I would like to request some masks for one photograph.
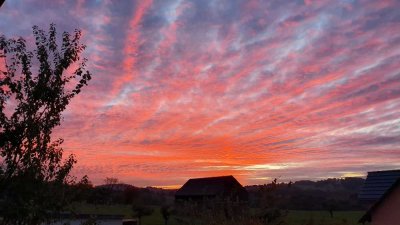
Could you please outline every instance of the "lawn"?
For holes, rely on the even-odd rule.
[[[132,213],[132,208],[128,205],[99,205],[89,204],[79,203],[75,203],[70,206],[71,210],[77,213],[86,214],[90,214],[111,215],[123,215],[128,218],[129,217],[130,217]]]
[[[341,211],[333,212],[333,216],[332,219],[328,211],[290,211],[286,218],[286,224],[289,225],[357,225],[359,220],[364,212],[362,211]]]
[[[285,219],[285,225],[358,225],[357,220],[363,215],[363,211],[334,211],[332,219],[328,211],[290,211]],[[132,214],[131,206],[127,205],[101,205],[77,204],[72,205],[76,212],[88,214],[101,214],[105,215],[116,214],[125,215],[126,218],[131,218]],[[164,221],[160,212],[160,208],[157,206],[151,206],[154,210],[153,214],[149,216],[144,216],[142,219],[142,225],[164,225]],[[179,225],[179,223],[173,216],[168,223],[170,225]]]
[[[130,205],[96,205],[79,203],[71,205],[71,209],[78,213],[87,214],[91,214],[112,215],[123,215],[127,218],[132,218],[133,212]],[[156,206],[148,206],[154,209],[153,215],[147,216],[142,217],[142,225],[164,225],[164,221],[160,211],[160,207]],[[176,225],[173,220],[172,218],[169,225]]]

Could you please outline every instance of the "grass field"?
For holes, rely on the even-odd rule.
[[[347,225],[357,225],[360,218],[364,212],[362,211],[343,211],[333,212],[333,217],[332,219],[328,211],[290,211],[286,218],[286,224],[289,225]]]
[[[363,215],[364,211],[334,211],[332,219],[328,211],[290,211],[285,219],[285,225],[358,225],[357,220]],[[126,219],[132,217],[132,211],[130,205],[100,205],[76,204],[72,206],[75,210],[75,211],[80,213],[97,214],[118,214],[125,215]],[[164,221],[160,212],[160,208],[156,206],[153,206],[154,211],[152,215],[143,217],[142,220],[142,225],[164,225]],[[171,225],[180,225],[176,218],[172,217],[168,224]]]

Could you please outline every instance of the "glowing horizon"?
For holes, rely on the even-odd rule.
[[[83,42],[88,46],[86,54],[93,77],[89,85],[67,108],[63,115],[65,119],[54,135],[66,139],[63,145],[66,152],[77,154],[78,163],[73,170],[76,176],[88,175],[95,184],[100,184],[107,177],[116,177],[123,182],[139,186],[177,187],[190,178],[212,176],[233,175],[244,185],[265,183],[279,176],[282,181],[309,179],[313,180],[331,177],[361,176],[368,171],[400,168],[400,24],[399,1],[361,1],[354,0],[332,1],[188,1],[184,0],[100,1],[26,1],[14,0],[5,2],[0,11],[0,31],[8,37],[32,37],[31,27],[36,24],[45,30],[54,21],[59,33],[80,28],[83,32]]]

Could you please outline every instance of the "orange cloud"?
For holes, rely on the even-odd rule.
[[[1,16],[0,29],[8,36],[30,36],[29,27],[34,24],[48,26],[48,21],[54,21],[62,31],[78,27],[84,30],[84,41],[88,46],[86,54],[94,76],[89,85],[67,108],[62,125],[54,133],[54,137],[63,137],[65,152],[77,154],[78,163],[73,173],[79,176],[86,174],[98,185],[106,176],[114,176],[125,182],[141,186],[153,185],[158,186],[177,187],[192,177],[234,175],[244,184],[264,183],[279,176],[283,180],[316,179],[364,173],[369,170],[399,168],[399,159],[400,86],[398,9],[399,1],[372,1],[359,2],[313,1],[297,2],[267,1],[209,2],[172,0],[168,1],[127,1],[122,3],[78,1],[70,5],[61,5],[68,10],[59,10],[61,2],[44,1],[39,4],[27,3],[22,7],[18,1],[5,3],[7,8]],[[16,18],[26,22],[15,25]]]

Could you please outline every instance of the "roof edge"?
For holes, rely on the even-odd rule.
[[[231,177],[235,179],[237,179],[232,175],[229,175],[225,176],[221,176],[207,177],[193,178],[191,178],[187,181],[192,180],[207,179],[220,178],[226,178]]]
[[[400,172],[400,169],[395,169],[391,170],[385,170],[371,171],[367,172],[368,174],[373,173],[385,173],[396,172]]]

